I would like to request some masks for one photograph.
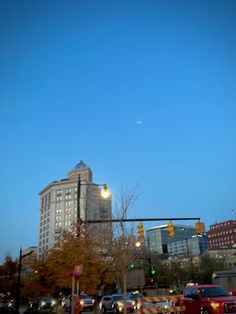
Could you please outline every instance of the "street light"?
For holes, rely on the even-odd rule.
[[[100,191],[100,196],[104,199],[108,199],[111,195],[111,193],[106,184],[100,184],[83,182],[81,183],[80,175],[78,175],[77,193],[77,222],[80,226],[81,220],[82,222],[81,215],[81,208],[80,204],[81,194],[81,186],[91,186],[102,187]],[[78,228],[80,229],[80,227]],[[80,234],[80,230],[79,231]]]
[[[33,253],[34,252],[33,250],[27,253],[22,255],[22,248],[20,248],[20,253],[19,257],[18,270],[17,284],[16,289],[16,299],[15,310],[15,314],[19,314],[20,298],[20,293],[21,277],[22,263],[22,259],[27,256]]]

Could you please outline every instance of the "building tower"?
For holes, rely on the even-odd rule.
[[[58,181],[54,181],[47,186],[39,193],[40,197],[40,217],[39,236],[38,257],[40,258],[51,248],[58,246],[60,236],[63,230],[72,231],[73,227],[78,220],[111,219],[112,215],[111,196],[105,199],[102,198],[99,184],[93,183],[92,180],[92,170],[81,160],[75,167],[75,168],[68,173],[67,177]],[[96,226],[98,232],[103,232],[111,236],[112,232],[112,228],[111,223],[98,224],[93,224],[93,230]]]

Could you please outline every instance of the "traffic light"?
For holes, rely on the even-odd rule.
[[[138,236],[140,240],[143,240],[144,238],[144,234],[143,225],[144,224],[140,223],[137,225],[138,231]]]
[[[174,227],[172,221],[169,221],[168,225],[167,225],[169,233],[169,235],[170,237],[174,237],[175,236]]]
[[[153,277],[156,273],[156,270],[153,266],[151,270],[151,274]]]
[[[195,227],[196,233],[199,234],[205,233],[205,224],[199,221],[197,223],[196,221]]]
[[[133,263],[130,264],[130,269],[134,269],[135,268],[135,264]]]

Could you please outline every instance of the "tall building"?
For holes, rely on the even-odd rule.
[[[168,244],[179,241],[191,238],[192,236],[197,234],[196,233],[195,229],[193,226],[185,225],[174,225],[174,230],[175,236],[170,238],[169,234],[168,225],[166,224],[147,229],[146,233],[149,247],[151,251],[151,252],[161,254],[167,254],[168,252]]]
[[[81,160],[75,167],[75,168],[68,173],[67,177],[58,181],[54,181],[47,186],[39,193],[40,197],[40,217],[39,236],[38,257],[41,258],[43,254],[53,247],[57,246],[61,234],[63,230],[71,231],[76,222],[82,220],[111,219],[112,215],[111,196],[110,196],[105,199],[101,196],[101,185],[92,182],[92,170]],[[112,235],[112,230],[111,223],[98,224],[93,224],[93,230],[95,227],[98,232]]]
[[[167,249],[169,256],[174,257],[178,257],[180,258],[185,257],[189,258],[190,257],[199,255],[206,251],[208,248],[207,243],[206,234],[202,234],[204,235],[194,235],[190,238],[188,238],[170,243],[167,245]]]
[[[215,250],[221,248],[231,248],[236,247],[236,220],[230,220],[223,222],[214,224],[210,226],[210,230],[208,231],[207,232],[207,237],[209,250]]]

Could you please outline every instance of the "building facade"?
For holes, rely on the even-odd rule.
[[[189,258],[191,257],[200,255],[208,249],[207,242],[206,234],[202,234],[204,235],[194,235],[190,238],[187,238],[183,240],[177,241],[170,243],[167,245],[167,249],[169,256],[173,257],[177,257],[181,258],[185,257]]]
[[[210,230],[208,231],[207,232],[207,237],[209,250],[215,250],[221,248],[231,248],[236,247],[236,220],[230,220],[223,222],[214,224],[210,226]]]
[[[184,241],[187,239],[192,238],[192,236],[196,235],[195,227],[187,225],[174,225],[174,230],[175,234],[174,238],[169,236],[168,225],[166,224],[147,229],[146,234],[149,247],[151,252],[161,254],[168,254],[168,245],[172,243],[180,241]]]
[[[220,248],[220,249],[213,250],[209,250],[208,252],[210,257],[211,257],[218,261],[218,262],[223,264],[231,268],[234,267],[235,269],[236,265],[236,248],[227,248],[229,249],[224,248]]]
[[[39,193],[40,197],[40,217],[39,234],[38,257],[40,258],[51,248],[58,246],[60,237],[63,230],[72,231],[76,223],[81,220],[110,219],[112,218],[112,214],[111,195],[105,199],[101,196],[101,191],[100,184],[93,183],[92,178],[92,170],[81,160],[75,167],[75,168],[68,173],[67,177],[58,181],[54,181],[47,186]],[[96,228],[98,232],[112,235],[112,230],[111,223],[104,223],[100,224],[93,224],[93,230]]]

